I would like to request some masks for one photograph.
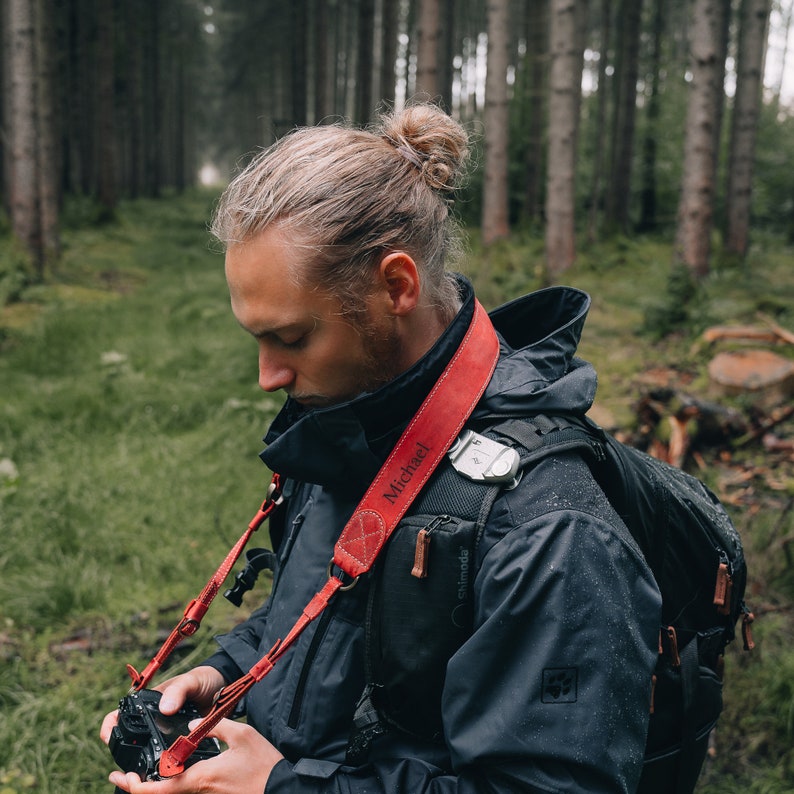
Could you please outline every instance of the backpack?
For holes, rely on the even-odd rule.
[[[698,479],[619,441],[586,418],[537,416],[527,419],[507,419],[481,429],[480,439],[495,441],[499,450],[513,450],[520,476],[532,477],[532,465],[544,457],[574,450],[586,460],[595,479],[639,546],[662,594],[662,618],[644,765],[638,790],[641,794],[684,793],[693,791],[708,749],[708,739],[722,709],[722,663],[725,646],[734,639],[736,623],[742,616],[746,650],[752,647],[749,626],[753,618],[743,601],[747,572],[740,536],[718,498]],[[415,513],[440,516],[431,528],[408,518],[386,548],[368,612],[368,684],[359,703],[348,748],[348,761],[360,764],[374,738],[393,729],[441,741],[440,725],[429,719],[444,683],[444,663],[426,670],[428,658],[448,659],[466,639],[471,628],[466,619],[471,604],[470,579],[466,573],[490,510],[505,482],[465,477],[453,465],[441,466],[419,499]],[[401,572],[421,564],[422,534],[430,529],[433,533],[433,576],[425,580],[421,597]],[[454,504],[455,530],[445,534],[443,524]],[[400,637],[389,637],[384,625],[407,627]],[[416,702],[432,704],[417,711]]]

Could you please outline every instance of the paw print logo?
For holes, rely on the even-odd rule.
[[[573,703],[577,701],[578,672],[576,668],[547,668],[543,672],[542,694],[541,699],[543,703]]]

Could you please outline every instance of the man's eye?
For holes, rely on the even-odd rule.
[[[286,349],[299,349],[305,346],[305,345],[308,340],[308,333],[296,338],[286,338],[276,337],[277,344]]]

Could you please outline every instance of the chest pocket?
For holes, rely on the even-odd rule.
[[[369,637],[367,666],[372,704],[386,725],[425,739],[440,741],[443,737],[441,721],[441,697],[448,660],[470,635],[472,628],[472,587],[477,528],[475,522],[447,515],[433,516],[414,515],[402,522],[389,541],[375,572],[368,610],[367,629]]]

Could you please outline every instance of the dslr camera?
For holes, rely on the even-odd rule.
[[[202,718],[194,704],[187,703],[174,715],[163,715],[159,710],[161,692],[144,689],[130,694],[120,700],[117,725],[113,727],[108,746],[115,761],[124,772],[136,772],[143,781],[160,779],[157,768],[162,753],[169,748],[180,735],[189,735],[189,722]],[[186,766],[220,754],[219,742],[212,738],[204,738],[186,762]]]

